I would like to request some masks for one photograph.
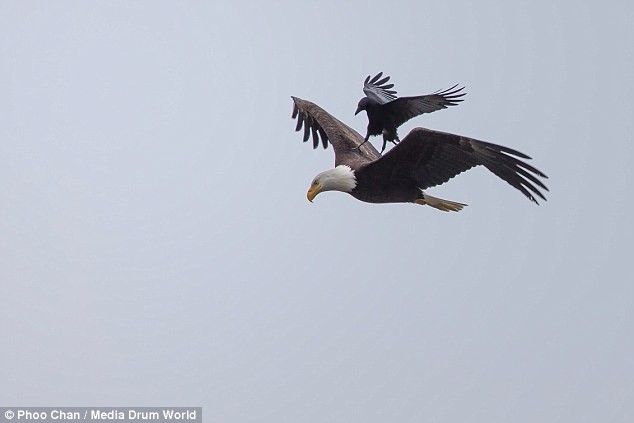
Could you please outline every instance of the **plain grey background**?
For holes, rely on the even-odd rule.
[[[630,1],[584,2],[521,1],[321,2],[11,1],[0,1],[0,401],[4,405],[202,405],[207,422],[634,422],[634,292],[632,278],[632,210],[634,7]],[[311,205],[304,195],[313,176],[333,166],[333,149],[313,151],[293,129],[291,95],[314,101],[362,133],[367,122],[364,115],[353,116],[365,76],[382,70],[392,76],[400,95],[423,94],[458,83],[466,85],[466,101],[457,107],[416,118],[399,130],[402,136],[418,125],[510,146],[533,156],[532,163],[549,175],[549,201],[538,207],[484,169],[473,169],[429,193],[470,205],[462,212],[449,214],[416,205],[366,205],[343,193],[323,193]]]

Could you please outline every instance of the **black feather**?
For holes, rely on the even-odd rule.
[[[312,129],[313,147],[315,150],[319,145],[319,138],[317,130],[317,129],[314,125],[310,128]]]
[[[310,127],[307,121],[304,127],[304,129],[303,142],[307,142],[310,136]]]
[[[380,78],[381,78],[383,74],[384,73],[380,72],[370,81],[371,84],[380,85],[380,83],[378,84],[376,84],[376,81]],[[389,80],[389,77],[388,78]]]

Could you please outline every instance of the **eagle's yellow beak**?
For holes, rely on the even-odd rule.
[[[318,184],[312,184],[310,188],[307,193],[307,199],[311,202],[313,202],[313,200],[321,191],[321,186]]]

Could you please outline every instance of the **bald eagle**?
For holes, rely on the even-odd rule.
[[[531,159],[527,155],[510,148],[457,135],[416,127],[398,144],[382,156],[370,143],[363,144],[364,139],[358,132],[346,125],[312,102],[292,97],[294,104],[292,117],[297,119],[297,132],[304,127],[304,142],[308,141],[312,132],[313,148],[318,148],[320,140],[325,149],[331,143],[335,151],[335,168],[318,174],[313,180],[307,193],[308,200],[312,202],[319,193],[332,190],[345,192],[362,201],[372,203],[412,203],[430,206],[443,211],[460,211],[466,204],[441,199],[428,195],[423,190],[446,182],[455,176],[475,166],[482,165],[525,195],[529,199],[538,205],[537,197],[547,200],[540,190],[549,190],[538,178],[548,178],[545,174],[520,159]]]
[[[363,142],[367,142],[370,136],[383,134],[383,142],[381,153],[385,150],[388,141],[395,144],[400,141],[396,129],[409,120],[421,114],[434,112],[455,105],[464,100],[459,97],[466,95],[461,92],[465,87],[457,88],[457,84],[448,89],[425,95],[410,97],[396,97],[396,91],[391,90],[395,84],[385,84],[390,80],[389,75],[382,79],[383,72],[381,72],[372,78],[368,76],[365,80],[363,90],[366,96],[359,100],[355,115],[365,110],[368,118],[367,132]]]

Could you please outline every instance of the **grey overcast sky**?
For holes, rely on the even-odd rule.
[[[1,405],[201,405],[210,422],[634,422],[634,320],[632,191],[634,148],[634,4],[630,1],[584,2],[570,1],[267,2],[161,1],[4,1],[0,1],[0,398]],[[311,205],[304,195],[314,175],[333,166],[333,149],[313,151],[293,129],[291,95],[314,101],[360,132],[366,127],[365,115],[353,116],[365,76],[382,70],[392,76],[400,95],[423,94],[458,83],[466,85],[467,97],[460,106],[416,118],[400,129],[401,136],[418,125],[510,146],[534,157],[531,163],[550,176],[548,201],[538,207],[484,169],[474,169],[429,192],[470,206],[452,214],[414,205],[370,205],[341,193],[323,193]]]

